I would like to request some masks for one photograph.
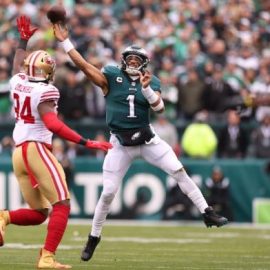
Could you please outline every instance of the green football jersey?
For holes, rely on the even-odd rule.
[[[109,91],[105,98],[106,98],[106,122],[109,127],[111,131],[116,131],[132,129],[144,127],[149,125],[150,117],[150,106],[148,102],[143,95],[141,91],[142,86],[139,79],[133,80],[124,72],[118,67],[113,66],[105,66],[102,71],[107,79],[108,83]],[[156,76],[152,76],[152,79],[150,84],[151,88],[155,91],[160,91],[160,80]]]

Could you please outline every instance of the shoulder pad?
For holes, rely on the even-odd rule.
[[[105,74],[114,74],[119,73],[120,69],[118,68],[120,67],[110,65],[106,66],[102,68],[102,72]]]

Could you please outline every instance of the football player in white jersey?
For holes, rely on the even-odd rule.
[[[30,19],[24,16],[17,18],[17,27],[20,34],[20,42],[15,54],[13,65],[13,76],[10,81],[11,93],[16,121],[13,136],[16,146],[12,158],[14,172],[16,176],[23,196],[25,200],[29,205],[29,209],[5,210],[0,211],[0,246],[4,246],[4,239],[5,227],[9,224],[14,224],[23,226],[30,225],[37,225],[42,223],[48,218],[48,210],[51,204],[51,212],[47,228],[47,234],[44,245],[40,252],[37,268],[42,269],[68,269],[72,266],[61,264],[55,260],[55,253],[65,231],[70,211],[70,196],[68,191],[64,172],[62,167],[51,151],[52,137],[53,133],[67,140],[84,145],[88,148],[100,149],[106,151],[111,148],[111,144],[107,142],[98,142],[85,139],[67,126],[57,118],[57,104],[59,97],[59,92],[57,88],[51,84],[55,70],[55,61],[47,52],[41,50],[30,53],[25,60],[27,42],[37,29],[31,27]],[[23,70],[20,70],[23,65]]]
[[[200,190],[188,175],[170,146],[164,141],[151,129],[149,116],[150,108],[157,113],[164,111],[164,105],[162,100],[159,79],[146,70],[149,59],[147,52],[141,47],[133,45],[126,48],[122,54],[122,64],[120,67],[114,66],[106,66],[101,70],[84,60],[68,38],[68,32],[66,27],[63,27],[59,24],[54,24],[54,34],[75,64],[84,72],[88,79],[101,88],[106,100],[106,120],[112,134],[111,141],[114,147],[106,156],[103,165],[103,190],[96,207],[93,219],[92,228],[85,246],[81,255],[82,260],[87,261],[91,259],[96,247],[100,241],[102,228],[115,195],[119,188],[122,180],[133,160],[139,156],[151,164],[161,168],[175,179],[179,187],[189,198],[199,210],[203,217],[206,226],[215,226],[219,227],[224,225],[228,222],[227,218],[217,215],[212,208],[207,203]]]

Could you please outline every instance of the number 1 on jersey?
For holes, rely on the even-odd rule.
[[[13,97],[15,101],[14,109],[16,116],[16,120],[20,120],[20,119],[24,120],[24,123],[29,123],[31,124],[35,122],[35,119],[33,115],[32,116],[31,104],[31,100],[30,96],[26,96],[21,109],[20,104],[20,97],[18,94],[14,93]]]
[[[127,99],[129,102],[129,115],[126,117],[131,118],[137,118],[137,116],[135,114],[135,104],[134,106],[135,95],[128,95]]]

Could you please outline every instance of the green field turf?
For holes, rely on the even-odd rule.
[[[132,269],[136,270],[169,269],[203,269],[207,270],[216,269],[220,270],[225,269],[245,270],[249,269],[260,270],[270,269],[270,228],[249,228],[229,226],[221,228],[206,229],[202,224],[193,226],[181,225],[121,225],[106,225],[103,231],[102,239],[92,260],[88,262],[80,262],[80,253],[90,226],[70,224],[57,253],[57,258],[60,262],[71,264],[73,269],[124,270]],[[0,248],[0,270],[12,270],[35,269],[38,251],[43,241],[46,230],[46,226],[24,227],[17,227],[12,225],[7,228],[5,247]]]

